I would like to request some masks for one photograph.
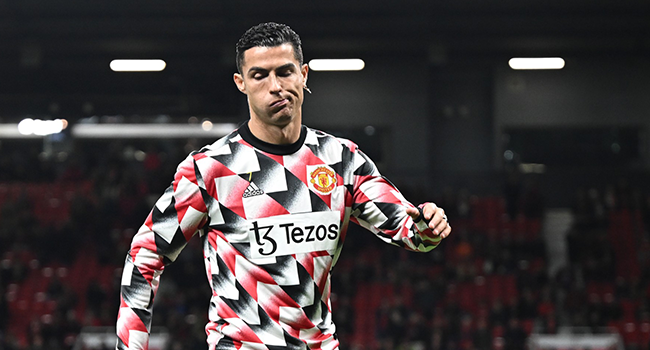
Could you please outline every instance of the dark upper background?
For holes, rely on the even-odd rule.
[[[134,116],[170,115],[173,121],[186,122],[188,116],[210,117],[214,121],[240,119],[246,116],[245,100],[232,84],[235,42],[248,27],[264,21],[286,22],[302,36],[305,58],[362,57],[368,68],[358,73],[311,73],[309,83],[314,92],[305,103],[313,112],[308,123],[328,129],[357,129],[372,123],[389,136],[376,144],[382,160],[398,179],[407,180],[415,174],[429,173],[428,182],[453,186],[491,182],[485,173],[502,170],[504,151],[512,148],[520,161],[547,163],[547,178],[552,178],[556,168],[566,181],[566,167],[581,165],[579,175],[592,174],[595,167],[606,172],[614,168],[631,172],[650,168],[645,135],[650,118],[650,3],[646,1],[527,0],[349,1],[135,1],[6,0],[0,2],[0,123],[15,123],[26,116],[63,117],[72,122],[93,115],[124,115],[126,123]],[[506,65],[510,56],[562,55],[568,66],[559,72],[511,72]],[[159,73],[111,73],[108,63],[115,58],[164,58],[168,69]],[[404,139],[427,147],[409,148]],[[555,138],[564,142],[543,143]]]
[[[232,96],[238,96],[230,77],[234,69],[234,44],[243,31],[255,23],[271,20],[288,23],[303,37],[306,58],[357,56],[367,60],[375,57],[400,56],[427,57],[434,62],[441,53],[448,57],[489,59],[517,55],[552,55],[595,56],[648,55],[650,48],[650,3],[641,0],[600,2],[587,0],[519,1],[512,0],[498,1],[453,0],[431,1],[282,1],[116,1],[24,0],[0,2],[0,113],[4,120],[27,113],[49,113],[53,102],[71,118],[83,114],[82,107],[87,101],[93,104],[93,110],[86,106],[86,113],[110,114],[135,112],[154,113],[232,115],[238,113],[239,104],[233,105]],[[169,66],[164,73],[141,75],[134,80],[132,75],[111,73],[107,66],[112,58],[165,58]]]

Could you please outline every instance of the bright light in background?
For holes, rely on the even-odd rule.
[[[211,121],[207,120],[204,121],[203,121],[201,125],[203,130],[208,131],[212,130],[213,124]]]
[[[110,66],[111,70],[118,72],[155,72],[164,70],[166,67],[166,62],[161,59],[116,59],[111,61]]]
[[[539,70],[560,69],[564,68],[565,64],[564,58],[556,57],[548,57],[526,58],[516,58],[509,59],[509,65],[512,69],[517,70]]]
[[[65,119],[45,120],[26,118],[21,121],[17,126],[19,133],[23,135],[31,135],[44,136],[59,133],[67,127],[68,123]]]
[[[18,123],[0,123],[0,139],[26,139],[37,138],[60,132],[70,127],[69,135],[73,138],[156,138],[184,138],[207,137],[212,138],[225,136],[238,126],[233,123],[214,123],[207,120],[200,124],[114,124],[78,123],[70,125],[66,119],[49,120],[45,121],[31,118],[27,118]]]
[[[201,124],[82,124],[78,123],[72,126],[71,132],[71,136],[75,138],[178,138],[201,137],[220,137],[229,133],[238,126],[233,123],[213,123],[208,121],[209,124],[205,122]]]
[[[520,163],[518,166],[520,171],[523,173],[531,173],[542,174],[546,172],[546,165],[544,164],[532,163]]]
[[[360,59],[313,59],[309,61],[309,66],[311,70],[318,71],[357,71],[362,70],[365,66],[365,62]]]

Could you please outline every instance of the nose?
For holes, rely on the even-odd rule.
[[[270,87],[270,92],[278,92],[282,90],[282,86],[281,86],[278,78],[275,74],[271,74],[269,75]]]

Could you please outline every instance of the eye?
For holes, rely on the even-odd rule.
[[[277,74],[282,77],[286,77],[290,76],[293,72],[293,69],[289,68],[287,68],[285,69],[279,70]]]
[[[265,78],[265,77],[269,74],[264,72],[258,71],[252,73],[251,78],[255,80],[260,80]]]

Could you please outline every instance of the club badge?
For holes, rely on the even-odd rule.
[[[309,187],[318,193],[323,195],[327,195],[331,193],[336,186],[336,174],[333,169],[326,165],[320,165],[316,166],[308,166],[309,182]]]

